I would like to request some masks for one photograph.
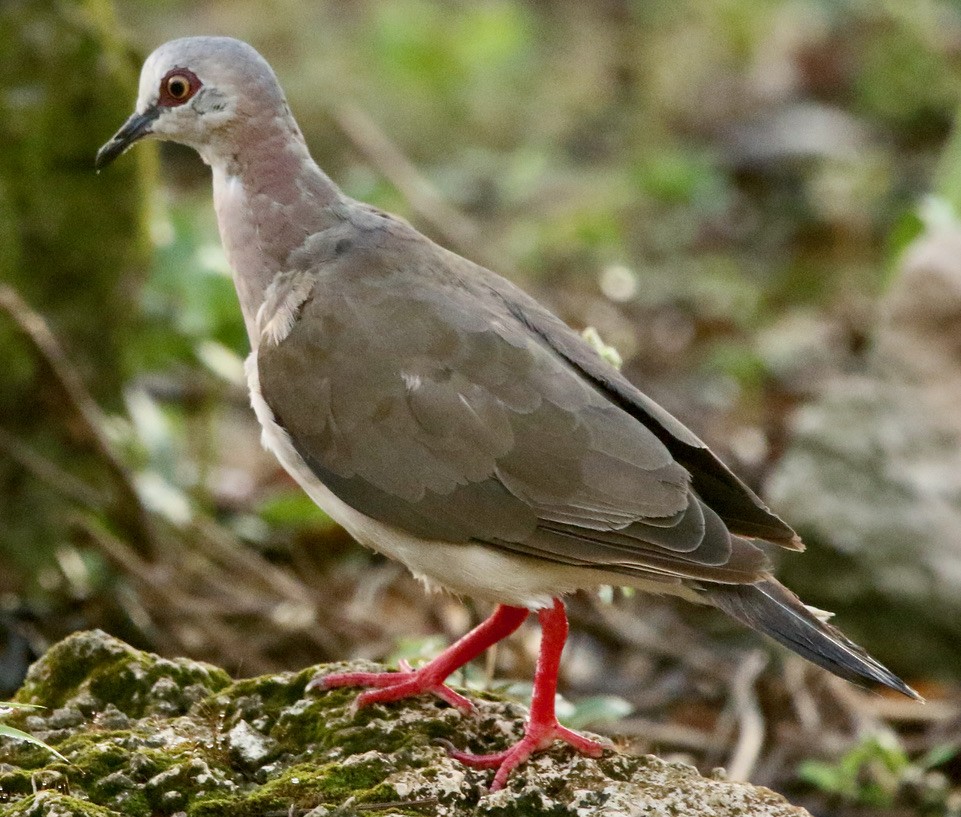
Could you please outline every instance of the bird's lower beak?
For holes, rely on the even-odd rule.
[[[151,133],[151,125],[160,112],[158,107],[154,106],[147,109],[142,113],[134,113],[110,140],[100,148],[95,159],[95,168],[99,171],[111,163],[137,141]]]

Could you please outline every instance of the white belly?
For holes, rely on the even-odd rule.
[[[261,394],[255,349],[246,360],[245,367],[252,406],[261,425],[263,446],[275,454],[281,464],[318,506],[362,544],[401,562],[419,579],[432,588],[441,587],[459,595],[466,595],[493,603],[525,607],[536,610],[549,606],[552,599],[582,589],[593,589],[602,584],[628,584],[650,592],[673,593],[687,597],[691,593],[679,585],[632,580],[620,574],[613,574],[516,555],[487,546],[422,539],[371,518],[350,507],[331,492],[314,474],[296,451],[286,431],[276,423],[273,413]]]

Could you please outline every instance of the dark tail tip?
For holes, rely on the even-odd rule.
[[[740,622],[771,637],[801,656],[840,677],[855,682],[868,680],[882,684],[918,701],[924,700],[916,691],[833,626],[817,616],[792,592],[772,578],[750,585],[712,585],[705,587],[703,592],[709,601]]]

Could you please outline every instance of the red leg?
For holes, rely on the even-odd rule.
[[[546,748],[555,740],[563,740],[579,751],[594,757],[602,756],[605,746],[599,742],[592,740],[560,725],[556,719],[555,706],[558,673],[561,655],[568,633],[567,617],[562,601],[556,598],[552,607],[539,611],[538,616],[542,629],[542,641],[536,668],[530,714],[523,738],[505,751],[486,755],[476,755],[455,751],[450,752],[452,757],[468,765],[479,767],[498,767],[490,790],[502,789],[510,773],[533,753]]]
[[[365,673],[361,672],[337,673],[316,677],[308,685],[308,689],[327,689],[349,686],[369,686],[378,688],[359,694],[353,706],[358,708],[374,703],[389,702],[430,692],[465,712],[473,710],[471,702],[445,685],[444,681],[450,674],[476,657],[489,647],[517,630],[530,613],[524,608],[500,605],[489,618],[422,667],[413,671],[406,662],[402,662],[400,672]]]

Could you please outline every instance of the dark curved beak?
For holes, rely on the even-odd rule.
[[[154,120],[159,116],[160,110],[157,106],[152,106],[142,113],[134,113],[110,140],[100,148],[95,159],[95,167],[98,172],[111,163],[136,142],[151,133],[151,126]]]

